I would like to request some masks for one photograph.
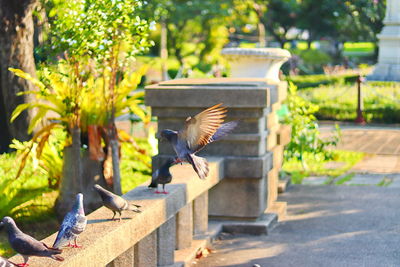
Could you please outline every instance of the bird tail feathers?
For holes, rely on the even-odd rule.
[[[187,158],[187,160],[193,167],[193,168],[198,175],[200,179],[205,179],[208,175],[209,171],[208,164],[207,160],[205,158],[199,157],[193,154],[188,154],[186,158]]]
[[[138,213],[141,213],[141,210],[139,209],[141,206],[133,204],[130,204],[128,208],[128,210]]]
[[[157,188],[157,184],[155,180],[152,180],[149,186],[147,187],[150,188]]]
[[[61,254],[62,252],[62,250],[57,247],[54,247],[54,244],[53,247],[50,247],[43,242],[42,243],[48,250],[50,252],[53,254]],[[57,243],[56,241],[55,243]]]
[[[58,255],[51,255],[51,258],[56,260],[59,261],[64,261],[64,258]]]

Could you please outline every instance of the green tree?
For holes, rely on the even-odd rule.
[[[308,48],[311,48],[311,43],[315,40],[319,40],[320,38],[329,36],[335,38],[337,37],[337,30],[336,23],[340,18],[341,10],[342,12],[343,1],[339,0],[322,0],[317,3],[312,0],[301,0],[299,4],[299,11],[298,16],[297,27],[308,32],[308,37],[307,41],[308,45]]]
[[[230,15],[231,9],[228,0],[217,1],[207,0],[194,0],[190,1],[180,0],[158,0],[156,1],[150,1],[146,8],[148,17],[155,20],[162,25],[161,29],[165,28],[167,32],[165,35],[161,34],[161,41],[164,45],[161,45],[160,51],[165,50],[165,44],[167,44],[169,54],[175,56],[182,69],[186,65],[185,59],[190,55],[195,55],[199,57],[199,61],[213,61],[209,55],[216,55],[223,46],[228,41],[227,19]],[[168,40],[164,43],[163,38]],[[165,56],[161,53],[163,60]]]
[[[376,43],[378,41],[377,34],[381,32],[383,25],[383,21],[385,14],[386,4],[385,0],[376,1],[364,0],[345,1],[342,5],[342,12],[339,19],[337,21],[337,30],[341,41],[367,41]],[[351,28],[347,26],[351,24]]]
[[[261,21],[264,25],[267,31],[280,45],[283,49],[285,43],[288,39],[287,35],[289,30],[295,27],[298,19],[299,14],[299,10],[298,5],[296,0],[270,0],[267,6],[267,12],[261,17]]]

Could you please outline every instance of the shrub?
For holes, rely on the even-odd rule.
[[[310,154],[316,157],[321,157],[325,159],[331,159],[332,155],[331,151],[327,150],[327,146],[336,145],[339,139],[339,129],[337,125],[337,134],[328,140],[322,140],[319,136],[318,124],[314,113],[318,111],[319,107],[317,105],[313,104],[301,97],[297,95],[297,87],[290,82],[289,89],[289,94],[286,103],[288,107],[289,113],[284,119],[285,123],[290,125],[292,129],[290,143],[286,146],[284,154],[286,160],[295,159],[301,162],[304,169],[308,169],[304,158],[305,154]]]
[[[357,87],[354,85],[333,85],[329,86],[322,86],[307,90],[301,91],[300,95],[315,104],[319,105],[319,109],[316,113],[317,119],[353,121],[356,117],[357,99]],[[365,118],[367,122],[388,123],[400,123],[400,83],[390,82],[367,82],[362,85],[364,107],[363,112]]]
[[[293,83],[299,89],[301,89],[313,87],[317,87],[323,85],[345,84],[349,84],[349,83],[353,84],[355,83],[358,76],[358,75],[351,74],[353,75],[331,75],[320,74],[316,75],[307,75],[289,76],[288,75],[287,80]]]

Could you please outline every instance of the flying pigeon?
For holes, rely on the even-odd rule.
[[[119,214],[119,221],[121,221],[121,217],[122,215],[121,211],[126,210],[128,210],[139,213],[141,212],[138,208],[142,207],[141,206],[133,204],[129,204],[126,200],[119,196],[105,189],[99,185],[95,183],[94,188],[99,194],[102,199],[102,202],[104,206],[111,210],[114,214],[111,220],[114,220],[117,211]]]
[[[153,173],[151,183],[148,187],[151,188],[156,188],[155,194],[156,193],[162,193],[167,194],[169,193],[165,191],[165,184],[170,183],[172,179],[172,176],[169,170],[170,166],[171,167],[175,160],[172,158],[170,158],[157,170]],[[158,184],[162,184],[163,188],[163,192],[158,191]]]
[[[26,262],[28,262],[30,256],[49,257],[55,260],[62,261],[65,259],[61,257],[56,254],[61,254],[62,250],[57,249],[49,247],[44,243],[39,241],[32,237],[22,232],[17,226],[14,221],[11,217],[4,217],[1,222],[0,225],[4,225],[8,234],[8,240],[12,248],[24,258],[24,263],[18,264],[16,266],[24,267],[30,265]]]
[[[82,247],[77,244],[78,235],[84,231],[87,223],[87,220],[84,212],[83,201],[83,194],[80,193],[76,195],[76,199],[71,211],[66,214],[60,227],[58,234],[54,243],[53,247],[58,249],[66,245],[69,247],[77,248]],[[74,245],[71,245],[71,240],[74,240]]]
[[[5,258],[1,257],[0,258],[0,267],[13,267],[18,266],[18,265],[12,262]]]
[[[161,137],[167,139],[172,145],[177,155],[176,163],[187,162],[191,164],[198,175],[200,179],[205,179],[208,175],[209,170],[207,160],[194,154],[204,148],[208,144],[218,140],[229,133],[238,125],[238,121],[232,121],[227,123],[223,123],[227,110],[226,108],[221,106],[222,104],[220,103],[205,110],[193,117],[188,117],[185,122],[184,128],[178,131],[166,129],[161,132]]]

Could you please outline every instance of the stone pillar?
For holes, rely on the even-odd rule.
[[[400,0],[387,0],[386,13],[384,21],[384,25],[382,32],[378,35],[379,43],[379,53],[378,62],[374,70],[372,75],[368,76],[368,80],[396,81],[400,81]]]
[[[134,262],[134,266],[136,267],[140,267],[157,266],[157,232],[155,231],[150,234],[137,243],[134,247],[134,255],[135,253]]]
[[[157,239],[158,244],[157,248],[158,258],[158,266],[165,266],[174,264],[175,238],[176,238],[175,234],[176,228],[176,218],[172,217],[161,226],[157,230]]]
[[[106,267],[133,267],[135,263],[134,262],[134,247],[131,248],[124,252],[119,256],[107,265]]]
[[[207,233],[208,229],[208,192],[204,192],[203,194],[196,198],[193,202],[193,223],[194,229],[193,233],[195,236],[198,235],[203,235]]]
[[[176,216],[176,249],[178,250],[187,248],[191,247],[193,238],[193,208],[192,203],[189,203],[178,212]]]
[[[287,88],[286,82],[275,83],[265,79],[249,78],[222,78],[218,79],[191,79],[173,80],[150,86],[146,88],[146,104],[152,107],[152,114],[158,118],[158,131],[169,128],[177,130],[182,128],[186,117],[195,115],[210,106],[221,103],[229,109],[226,121],[240,120],[238,127],[230,134],[221,140],[211,144],[198,153],[201,156],[206,156],[220,157],[224,159],[224,179],[209,191],[209,215],[213,217],[254,220],[265,212],[268,194],[267,189],[267,175],[272,167],[272,152],[268,150],[268,142],[271,129],[268,129],[268,116],[271,112],[273,104],[279,102],[281,98],[286,97],[285,93]],[[159,144],[159,154],[153,160],[153,168],[158,168],[165,159],[176,155],[169,143],[162,140]],[[275,135],[272,142],[276,142]]]

